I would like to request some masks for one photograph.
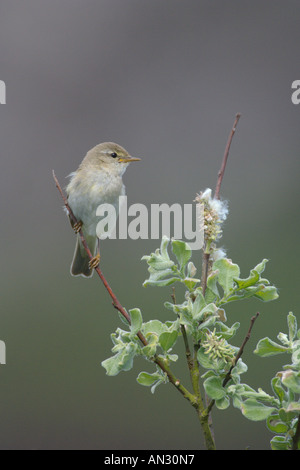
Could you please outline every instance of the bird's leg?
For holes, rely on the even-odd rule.
[[[97,242],[97,252],[95,256],[90,260],[89,265],[90,269],[95,269],[99,266],[100,260],[100,240],[98,237]]]
[[[83,223],[81,220],[76,223],[72,225],[73,229],[77,235],[77,233],[79,233],[83,225]]]

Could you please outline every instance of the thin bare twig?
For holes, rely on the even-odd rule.
[[[221,167],[218,174],[218,178],[214,196],[216,199],[220,199],[220,190],[225,171],[226,166],[230,148],[236,129],[236,127],[241,116],[241,114],[237,112],[236,117],[233,126],[229,135],[229,136],[225,150]]]

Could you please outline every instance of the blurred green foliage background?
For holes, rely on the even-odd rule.
[[[222,188],[222,196],[229,200],[230,214],[224,228],[223,244],[229,256],[241,266],[243,276],[265,257],[270,259],[265,276],[279,288],[280,299],[268,305],[251,299],[242,306],[232,304],[227,312],[229,324],[239,320],[242,325],[234,343],[239,346],[249,326],[251,316],[257,311],[261,312],[244,355],[250,369],[243,378],[254,388],[261,386],[270,393],[270,379],[283,363],[281,358],[260,359],[252,354],[258,339],[267,335],[274,339],[279,330],[286,331],[286,315],[290,309],[300,318],[297,304],[299,244],[299,189],[300,107],[291,103],[291,82],[300,79],[298,53],[300,4],[295,0],[210,1],[150,0],[2,0],[0,23],[0,77],[7,85],[7,105],[0,105],[1,133],[1,258],[0,337],[7,345],[7,364],[0,369],[0,449],[203,449],[203,441],[195,412],[170,385],[161,386],[154,395],[134,381],[141,370],[151,370],[153,365],[137,361],[133,370],[113,378],[107,377],[100,363],[111,354],[110,334],[120,323],[104,288],[95,276],[90,280],[72,278],[69,272],[75,241],[50,173],[54,169],[62,185],[66,183],[65,176],[75,170],[88,149],[103,141],[115,140],[143,161],[129,168],[124,177],[129,203],[191,203],[198,191],[214,186],[228,135],[236,112],[243,113],[234,139]],[[125,308],[140,307],[145,320],[174,318],[162,305],[170,296],[170,289],[143,289],[142,282],[147,278],[146,263],[139,260],[160,245],[157,240],[106,241],[102,245],[102,269]],[[263,423],[248,422],[236,409],[214,410],[213,419],[218,449],[267,449],[271,435]],[[189,386],[185,363],[183,359],[174,369]],[[194,252],[194,263],[200,268],[200,252]]]

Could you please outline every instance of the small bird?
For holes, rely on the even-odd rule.
[[[125,195],[125,187],[122,180],[122,176],[130,162],[138,161],[141,159],[130,156],[128,152],[118,144],[110,142],[106,142],[97,145],[88,152],[77,170],[69,175],[71,178],[66,190],[69,204],[78,222],[72,225],[77,235],[77,240],[73,259],[71,267],[71,275],[76,276],[81,275],[85,277],[91,277],[94,269],[99,265],[100,259],[100,240],[97,241],[96,229],[99,219],[96,215],[97,207],[101,204],[111,204],[115,207],[116,213],[118,216],[119,200],[119,196]],[[81,229],[86,241],[94,258],[90,261],[80,239],[79,232]],[[95,256],[96,248],[97,244],[97,253]]]

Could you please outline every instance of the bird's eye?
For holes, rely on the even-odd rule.
[[[114,152],[110,154],[112,158],[116,158],[117,157],[117,153],[115,152]]]

